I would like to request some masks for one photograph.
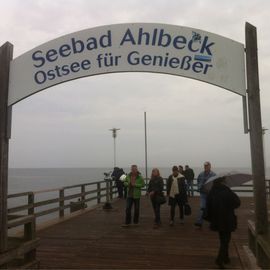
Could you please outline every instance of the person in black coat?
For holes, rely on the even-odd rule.
[[[115,184],[117,188],[118,194],[118,198],[123,198],[123,194],[124,186],[123,182],[120,179],[120,178],[124,173],[125,175],[125,173],[122,168],[115,167],[112,174],[111,175],[112,178],[115,182]]]
[[[159,169],[155,168],[152,171],[151,179],[150,179],[147,191],[147,194],[150,196],[152,205],[154,212],[155,215],[154,228],[158,228],[161,224],[160,211],[160,203],[158,200],[158,196],[164,196],[163,193],[163,188],[164,186],[163,179],[160,175]]]
[[[173,174],[168,177],[167,182],[167,196],[169,197],[169,201],[168,202],[171,208],[170,209],[170,225],[172,226],[174,225],[175,209],[176,205],[179,205],[181,225],[182,224],[184,223],[184,206],[187,202],[187,197],[185,181],[185,177],[181,174],[180,174],[177,166],[173,166],[172,170]]]
[[[210,222],[210,229],[214,231],[218,231],[219,235],[220,245],[218,254],[216,259],[216,263],[220,268],[224,268],[224,264],[230,263],[229,255],[228,253],[229,247],[229,243],[231,238],[231,234],[237,227],[237,218],[234,212],[234,209],[238,208],[241,203],[239,198],[227,185],[226,187],[225,177],[222,177],[215,180],[211,189],[207,197],[205,219]]]

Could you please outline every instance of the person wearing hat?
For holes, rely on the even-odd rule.
[[[212,171],[211,170],[211,163],[208,161],[207,160],[204,164],[204,171],[199,174],[197,180],[198,186],[198,190],[200,194],[200,208],[197,219],[194,225],[199,228],[201,228],[203,223],[203,215],[205,211],[206,205],[207,196],[207,192],[204,188],[204,185],[207,180],[211,177],[217,175]]]
[[[172,174],[168,177],[167,182],[167,196],[169,197],[170,213],[170,225],[172,226],[174,225],[175,209],[176,205],[180,206],[179,207],[180,213],[180,220],[181,224],[184,224],[184,206],[187,202],[187,198],[185,182],[185,178],[180,172],[179,174],[179,170],[177,166],[173,166],[172,170]]]

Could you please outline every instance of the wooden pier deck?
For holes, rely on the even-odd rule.
[[[148,198],[142,196],[140,225],[127,228],[120,227],[124,220],[125,200],[118,200],[113,203],[113,209],[109,211],[104,211],[101,206],[69,220],[37,232],[40,239],[40,245],[37,250],[37,257],[40,261],[40,269],[212,269],[216,268],[214,262],[218,247],[218,241],[217,234],[208,230],[208,226],[206,222],[201,230],[193,227],[199,207],[199,199],[195,197],[189,200],[192,207],[192,216],[186,217],[185,224],[181,225],[178,219],[173,227],[169,227],[169,209],[168,205],[163,205],[161,211],[162,227],[158,229],[153,229],[153,212]],[[233,233],[230,249],[231,263],[229,269],[248,269],[249,265],[243,247],[248,245],[247,220],[251,218],[251,198],[241,198],[242,206],[237,210],[238,220],[238,230]]]

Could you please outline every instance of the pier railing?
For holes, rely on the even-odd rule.
[[[102,203],[109,202],[116,197],[117,190],[112,180],[103,180],[95,182],[79,184],[55,189],[51,189],[32,192],[32,191],[8,195],[9,204],[8,213],[8,228],[12,235],[12,229],[14,233],[14,228],[24,227],[22,239],[25,243],[18,248],[16,252],[5,254],[0,256],[0,265],[6,263],[10,260],[18,255],[23,256],[26,262],[35,262],[35,251],[38,244],[38,240],[36,237],[36,219],[40,223],[57,218],[61,219],[72,212],[85,209],[88,202],[93,206]],[[245,184],[232,189],[241,196],[253,196],[253,184]],[[196,181],[195,180],[192,188],[195,196],[199,194]],[[270,191],[270,180],[266,180],[266,191],[269,197]],[[146,191],[148,182],[146,180],[146,187],[142,190]],[[70,211],[67,213],[68,208]]]
[[[27,192],[8,195],[8,199],[15,199],[19,197],[25,197],[28,199],[22,204],[8,209],[8,215],[12,215],[14,217],[14,213],[23,213],[23,215],[33,215],[37,218],[51,214],[57,212],[59,217],[65,217],[65,210],[70,208],[71,212],[77,209],[82,209],[86,208],[86,203],[95,201],[98,205],[102,200],[109,192],[109,198],[112,199],[116,193],[115,187],[112,181],[106,181],[104,180],[102,181],[80,184],[54,189],[43,190],[34,192]],[[49,197],[49,199],[42,200],[38,197]],[[71,200],[76,200],[75,202]]]
[[[20,200],[18,205],[8,208],[8,215],[12,218],[28,215],[32,215],[37,218],[49,215],[53,213],[59,213],[56,215],[60,218],[66,216],[66,210],[70,208],[70,212],[86,208],[87,207],[87,203],[92,202],[92,204],[99,204],[108,200],[112,200],[117,193],[113,180],[103,180],[101,181],[80,184],[54,189],[43,190],[34,192],[27,192],[7,195],[9,200],[21,198],[28,198],[25,200]],[[245,184],[232,189],[236,192],[244,196],[253,196],[253,184]],[[194,196],[198,195],[197,183],[195,180],[193,186]],[[266,180],[267,195],[270,195],[270,180]],[[149,183],[146,180],[146,186]],[[105,201],[101,200],[105,197]],[[146,191],[146,187],[143,190]]]
[[[58,189],[51,189],[32,192],[32,191],[8,195],[8,202],[10,206],[8,208],[8,219],[9,239],[8,237],[9,249],[4,253],[0,254],[0,267],[8,268],[9,266],[13,267],[19,265],[24,265],[24,267],[31,267],[35,266],[39,263],[36,259],[36,249],[40,240],[36,236],[36,219],[44,217],[46,218],[40,221],[48,221],[56,217],[63,218],[65,215],[65,210],[68,209],[72,212],[86,208],[88,202],[93,202],[93,204],[99,204],[105,196],[106,201],[111,201],[116,193],[116,191],[112,181],[104,181],[94,182],[63,187]],[[58,215],[52,215],[56,213]]]

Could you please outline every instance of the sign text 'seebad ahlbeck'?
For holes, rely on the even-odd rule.
[[[244,51],[244,45],[224,37],[197,29],[170,25],[141,23],[123,24],[98,27],[77,32],[56,39],[46,43],[18,57],[11,62],[9,93],[9,106],[37,92],[57,84],[82,77],[115,72],[151,72],[169,74],[192,78],[216,85],[244,96],[246,91],[245,80]]]

